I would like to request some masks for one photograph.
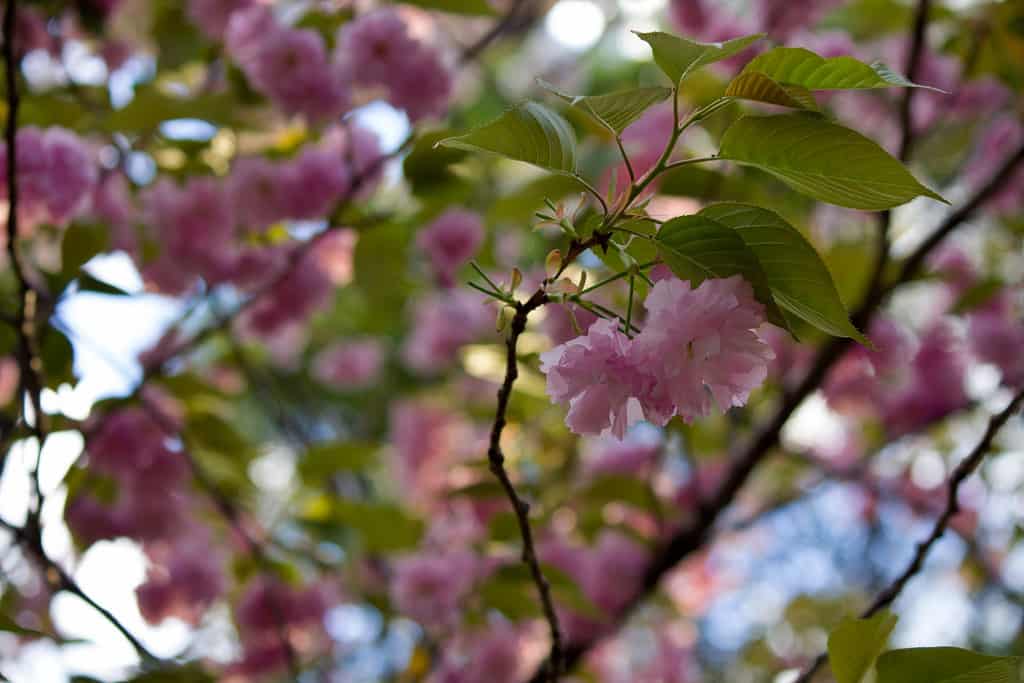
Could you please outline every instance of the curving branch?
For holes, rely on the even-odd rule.
[[[507,409],[514,383],[518,376],[517,344],[520,336],[525,330],[529,314],[546,303],[549,299],[542,289],[538,289],[525,303],[517,302],[506,343],[506,370],[503,382],[497,393],[497,408],[491,431],[487,455],[490,469],[500,483],[514,511],[522,541],[522,562],[527,565],[537,590],[545,618],[548,624],[551,640],[551,653],[546,666],[545,679],[553,683],[558,680],[562,669],[562,636],[549,582],[544,575],[537,555],[529,518],[529,504],[518,494],[504,465],[505,459],[500,442],[502,433],[507,422]]]
[[[152,654],[130,630],[111,612],[86,593],[64,568],[47,555],[42,545],[40,530],[34,518],[30,517],[25,526],[21,528],[0,518],[0,527],[13,535],[15,541],[39,568],[44,579],[53,591],[65,591],[79,598],[105,619],[109,623],[128,641],[145,665],[159,664],[162,660]]]
[[[1011,417],[1019,411],[1024,403],[1024,390],[1020,390],[1006,407],[991,418],[981,439],[968,455],[959,463],[948,480],[945,507],[935,522],[929,535],[918,544],[913,557],[904,571],[879,593],[871,604],[860,614],[860,618],[868,618],[892,604],[906,586],[922,569],[925,561],[932,548],[945,533],[951,521],[960,510],[959,501],[959,490],[964,481],[975,472],[988,452],[995,436]],[[828,659],[827,653],[821,653],[793,683],[809,683],[820,668]]]

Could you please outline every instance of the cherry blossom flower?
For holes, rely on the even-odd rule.
[[[475,255],[484,237],[484,229],[481,217],[474,212],[460,209],[449,209],[417,234],[416,243],[420,250],[427,254],[437,278],[442,285],[451,286],[454,282],[454,277],[457,270]]]
[[[688,282],[675,279],[662,280],[654,285],[645,302],[648,317],[646,326],[636,340],[640,364],[658,378],[659,390],[667,393],[678,415],[687,421],[708,415],[713,400],[723,412],[734,406],[744,405],[751,391],[761,385],[767,377],[767,366],[775,355],[755,331],[764,321],[764,308],[754,298],[751,286],[738,275],[729,278],[707,280],[694,290]],[[667,419],[662,411],[661,424]]]
[[[379,374],[384,358],[384,351],[380,342],[372,338],[337,343],[326,348],[317,355],[313,362],[313,374],[321,382],[343,389],[358,389],[372,386]]]

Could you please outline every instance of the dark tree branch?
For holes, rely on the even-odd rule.
[[[869,298],[876,297],[882,287],[886,270],[890,261],[892,210],[886,210],[877,214],[878,218],[875,259],[867,290]],[[915,80],[925,46],[926,31],[931,0],[918,0],[910,33],[908,49],[904,65],[904,75],[910,82]],[[912,103],[917,88],[905,87],[899,100],[898,121],[899,139],[897,157],[905,163],[910,155],[915,138],[912,116]]]
[[[931,0],[919,0],[916,6],[904,69],[904,74],[908,80],[914,81],[919,67],[926,43],[925,37]],[[898,159],[905,161],[909,158],[915,139],[912,117],[912,101],[917,88],[908,87],[903,90],[899,108],[899,118],[900,142],[898,149]]]
[[[903,262],[897,283],[905,282],[915,276],[929,254],[951,233],[965,221],[972,217],[978,209],[1004,187],[1006,183],[1019,168],[1024,160],[1024,144],[1020,144],[1005,160],[985,184],[978,189],[962,206],[951,214]]]
[[[551,640],[550,652],[543,665],[533,678],[540,682],[554,683],[573,661],[572,650],[565,649],[550,586],[541,568],[536,553],[533,535],[529,520],[529,505],[519,495],[504,466],[505,458],[500,445],[501,436],[507,421],[507,409],[514,383],[518,377],[517,343],[526,326],[529,314],[550,301],[545,289],[545,284],[557,280],[569,265],[587,250],[599,246],[605,249],[612,233],[596,232],[585,240],[572,239],[556,273],[550,277],[524,302],[517,302],[506,343],[506,374],[497,395],[497,407],[489,441],[488,456],[490,470],[499,481],[515,513],[523,546],[522,560],[527,566],[537,590],[545,618],[548,624]]]
[[[929,535],[918,544],[914,556],[904,571],[876,596],[875,600],[860,614],[860,618],[870,618],[881,610],[891,605],[911,580],[922,570],[924,563],[932,548],[945,533],[951,521],[960,510],[959,501],[959,490],[964,481],[974,473],[988,452],[995,435],[1020,408],[1024,400],[1024,390],[1017,393],[1004,410],[992,417],[981,439],[964,460],[959,463],[948,480],[945,507],[935,522]],[[809,683],[820,668],[828,660],[826,652],[817,657],[807,669],[796,679],[795,683]]]
[[[41,403],[42,380],[40,376],[42,366],[36,346],[36,328],[40,298],[30,282],[18,248],[19,179],[17,173],[17,139],[20,98],[18,83],[18,62],[16,47],[17,1],[9,0],[6,4],[3,17],[3,52],[5,71],[7,116],[5,129],[8,206],[7,219],[7,255],[17,284],[19,303],[14,322],[17,338],[16,358],[19,370],[19,410],[24,416],[24,396],[27,396],[33,411],[32,430],[37,439],[39,452],[31,475],[36,502],[32,515],[36,515],[42,506],[42,495],[38,473],[39,461],[46,438],[45,419]]]
[[[16,542],[39,568],[42,575],[52,590],[65,591],[81,599],[116,629],[132,646],[144,664],[155,664],[161,661],[147,649],[115,615],[90,597],[62,567],[48,556],[42,546],[40,531],[34,519],[30,517],[25,526],[21,528],[0,518],[0,528],[5,529],[13,535]]]
[[[36,438],[39,453],[32,472],[35,499],[23,528],[0,519],[0,526],[12,533],[17,543],[40,569],[45,579],[54,589],[66,591],[80,598],[110,623],[132,646],[145,663],[159,661],[112,613],[86,594],[67,572],[47,555],[43,547],[39,515],[43,500],[38,473],[39,461],[46,438],[45,419],[41,404],[42,366],[35,348],[39,298],[29,280],[18,250],[18,231],[19,189],[17,165],[17,138],[20,101],[15,36],[17,0],[8,0],[4,10],[2,26],[6,90],[7,117],[5,129],[8,206],[7,221],[7,250],[10,266],[18,285],[19,305],[14,324],[18,338],[17,358],[21,385],[20,395],[27,394],[33,410],[32,431]],[[23,399],[19,410],[24,411]]]
[[[520,20],[520,11],[528,9],[529,0],[512,0],[510,7],[506,12],[491,28],[475,41],[463,49],[459,58],[459,64],[465,64],[474,60],[481,54],[495,41],[504,34],[510,32]],[[525,15],[522,19],[529,23],[530,17]]]

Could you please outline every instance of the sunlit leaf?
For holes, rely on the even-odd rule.
[[[850,56],[824,58],[807,49],[790,47],[777,47],[756,57],[745,66],[741,74],[760,73],[781,84],[801,86],[809,90],[834,90],[867,89],[894,87],[920,87],[936,89],[911,82],[882,63],[866,64]]]
[[[693,41],[662,32],[636,32],[637,36],[649,44],[652,50],[654,61],[676,86],[694,70],[702,66],[728,58],[740,52],[755,42],[763,38],[763,34],[750,35],[718,43],[705,43]]]
[[[829,663],[837,683],[860,683],[874,666],[875,661],[884,648],[898,618],[886,609],[868,619],[846,618],[830,634],[828,642]]]
[[[726,132],[721,141],[720,157],[764,170],[778,177],[798,191],[820,201],[862,210],[882,210],[901,205],[920,195],[944,201],[941,196],[918,182],[900,162],[874,142],[857,132],[808,113],[792,113],[772,116],[745,116],[734,123]]]

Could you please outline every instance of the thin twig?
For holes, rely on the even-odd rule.
[[[486,32],[478,39],[463,50],[459,58],[460,65],[472,61],[477,57],[502,35],[511,30],[519,17],[520,10],[527,9],[528,0],[514,0],[507,12]]]
[[[886,210],[877,214],[878,221],[877,228],[875,256],[872,273],[868,279],[867,297],[871,298],[877,295],[883,286],[884,278],[890,260],[891,244],[892,210]],[[926,30],[931,0],[918,0],[910,32],[908,50],[904,66],[904,76],[911,82],[915,80],[925,46]],[[898,116],[899,126],[898,158],[904,162],[908,160],[915,138],[912,116],[912,104],[917,88],[907,87],[903,89],[899,104]]]
[[[960,510],[959,499],[959,490],[964,481],[974,473],[987,454],[995,435],[1020,408],[1024,400],[1024,389],[1016,394],[1004,410],[992,417],[981,439],[968,455],[957,466],[948,480],[945,507],[935,522],[929,535],[918,544],[913,557],[904,571],[891,582],[859,616],[864,619],[869,618],[893,603],[910,581],[922,570],[924,563],[932,548],[945,533],[952,520]],[[821,653],[793,683],[809,683],[820,668],[828,659],[827,653]]]

